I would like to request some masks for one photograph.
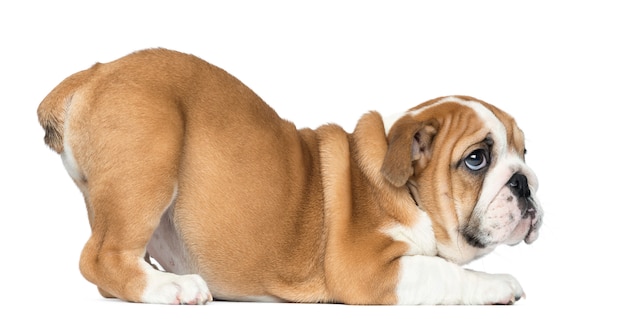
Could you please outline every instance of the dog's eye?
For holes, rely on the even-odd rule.
[[[475,150],[466,157],[464,161],[466,166],[472,171],[476,171],[480,170],[488,165],[488,160],[486,151],[483,149],[479,149]]]

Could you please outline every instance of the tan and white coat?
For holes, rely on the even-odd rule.
[[[104,296],[149,303],[202,304],[212,299],[311,302],[339,302],[353,304],[479,304],[512,303],[524,295],[520,284],[510,275],[493,275],[466,270],[459,266],[492,251],[498,245],[535,241],[543,213],[536,198],[537,178],[524,161],[524,136],[510,116],[487,103],[468,97],[447,97],[428,101],[400,115],[383,119],[376,111],[363,115],[351,135],[332,123],[318,128],[297,130],[293,124],[282,119],[254,93],[230,74],[193,56],[163,49],[142,50],[110,63],[97,64],[64,80],[43,101],[37,111],[49,146],[61,155],[67,171],[84,195],[92,233],[81,255],[80,268],[85,278],[95,284]],[[165,271],[156,270],[146,257],[152,256]]]

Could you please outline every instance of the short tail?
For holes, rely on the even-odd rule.
[[[91,68],[74,74],[64,80],[49,93],[40,104],[38,108],[37,113],[40,124],[45,131],[44,141],[49,147],[58,153],[63,153],[64,133],[64,126],[68,107],[71,103],[72,98],[77,90],[88,80],[91,75],[97,68],[98,64]]]

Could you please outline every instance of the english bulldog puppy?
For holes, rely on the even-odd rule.
[[[525,294],[513,276],[472,271],[460,266],[494,250],[499,244],[531,243],[537,239],[543,213],[536,195],[537,178],[525,162],[524,136],[512,117],[488,103],[463,95],[433,99],[397,115],[384,118],[376,111],[362,115],[352,134],[331,123],[315,129],[297,129],[292,123],[282,119],[264,101],[229,73],[194,56],[163,49],[138,51],[111,63],[99,63],[62,81],[39,105],[38,118],[45,131],[45,143],[60,155],[66,170],[84,196],[92,233],[80,257],[80,270],[86,279],[96,285],[103,296],[135,302],[175,304],[204,304],[214,299],[360,304],[512,304]]]

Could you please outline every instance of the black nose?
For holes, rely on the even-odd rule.
[[[528,182],[526,176],[521,174],[517,173],[512,176],[508,182],[508,185],[513,193],[520,198],[526,198],[530,197],[530,190],[528,186]]]

